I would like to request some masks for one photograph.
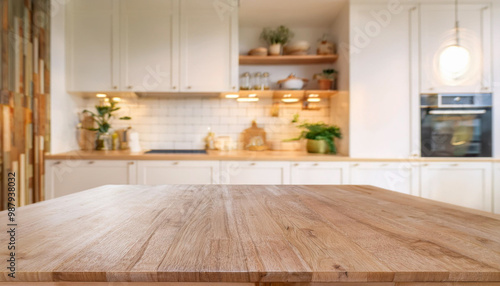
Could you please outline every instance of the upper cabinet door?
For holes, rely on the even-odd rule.
[[[490,15],[491,11],[489,4],[460,4],[458,16],[460,26],[459,35],[459,44],[468,50],[470,55],[469,65],[464,65],[463,69],[457,66],[458,61],[447,59],[441,56],[444,49],[456,43],[455,24],[455,5],[439,5],[427,4],[421,6],[420,28],[421,46],[421,93],[471,92],[491,92],[491,19]],[[463,55],[458,56],[463,60]],[[451,65],[455,67],[450,70]]]
[[[216,92],[237,90],[238,64],[238,53],[237,48],[238,34],[237,11],[238,13],[237,1],[181,0],[181,29],[180,38],[181,60],[181,91],[188,92]],[[216,5],[219,1],[224,5]]]
[[[120,39],[121,89],[126,91],[149,92],[172,92],[178,89],[178,49],[179,13],[178,0],[120,0]]]
[[[114,43],[116,32],[118,19],[115,10],[117,4],[116,0],[87,0],[83,1],[72,1],[68,4],[67,27],[68,79],[68,90],[83,92],[87,91],[91,92],[100,91],[114,91],[118,89],[118,68],[116,56],[118,56],[117,47]]]

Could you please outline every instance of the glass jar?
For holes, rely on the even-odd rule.
[[[112,136],[110,133],[106,132],[107,133],[98,133],[97,142],[97,150],[107,151],[112,150]]]
[[[246,72],[245,73],[244,72],[240,78],[240,90],[250,90],[251,88],[250,73]]]
[[[268,72],[264,72],[261,78],[261,86],[263,90],[270,90],[270,81],[269,74]]]
[[[252,89],[255,90],[261,90],[261,73],[259,72],[255,72],[252,78]]]

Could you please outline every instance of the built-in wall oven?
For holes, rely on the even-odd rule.
[[[421,94],[421,157],[492,157],[492,94]]]

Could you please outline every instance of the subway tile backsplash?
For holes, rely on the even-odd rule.
[[[294,114],[299,113],[301,120],[306,120],[312,122],[322,121],[330,124],[330,102],[326,99],[316,105],[322,108],[318,110],[301,110],[300,104],[280,104],[279,117],[271,117],[272,98],[261,98],[259,102],[250,103],[238,102],[234,99],[204,98],[179,99],[175,98],[128,98],[121,101],[120,106],[119,116],[129,116],[133,119],[129,121],[112,120],[112,126],[117,129],[130,126],[140,134],[141,147],[145,150],[150,149],[204,149],[204,138],[207,134],[209,127],[218,136],[231,136],[235,141],[239,141],[241,132],[250,126],[252,120],[256,120],[258,126],[264,128],[267,134],[267,140],[274,146],[273,142],[280,142],[284,139],[295,137],[300,134],[300,130],[290,123]],[[81,109],[92,109],[98,103],[98,99],[87,99]]]

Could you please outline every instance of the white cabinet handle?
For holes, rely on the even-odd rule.
[[[117,86],[113,86],[113,89],[117,90],[115,89],[119,88]]]
[[[60,165],[61,163],[61,161],[56,161],[58,162],[54,162],[53,165]]]
[[[319,164],[318,163],[314,163],[313,166],[318,166]]]
[[[173,162],[173,165],[178,165],[180,163],[178,162]]]
[[[299,164],[297,163],[295,163],[294,166],[299,166]]]
[[[250,163],[250,166],[255,166],[257,164],[255,163]]]
[[[382,164],[381,163],[381,167],[387,167],[389,165],[386,163]]]
[[[136,163],[132,162],[128,162],[128,165],[134,165]]]
[[[175,90],[176,88],[176,86],[173,86],[172,89]]]
[[[353,164],[352,167],[358,167],[360,165],[358,164]]]
[[[456,167],[460,165],[458,163],[454,163],[449,165],[452,167]]]
[[[134,87],[130,85],[126,88],[131,89]]]
[[[187,89],[191,89],[192,87],[191,86],[187,86]]]
[[[94,164],[96,162],[92,161],[89,161],[88,164]]]
[[[421,166],[425,167],[430,166],[428,164],[424,164]]]

